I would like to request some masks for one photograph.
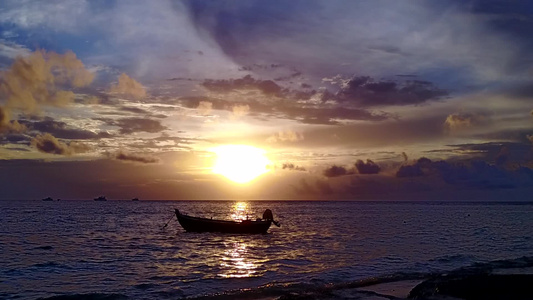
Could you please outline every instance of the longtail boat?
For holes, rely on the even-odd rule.
[[[177,209],[174,210],[178,221],[185,230],[189,232],[214,232],[227,233],[250,234],[265,234],[273,222],[278,227],[280,226],[279,222],[273,220],[272,210],[266,209],[262,219],[252,220],[233,221],[221,220],[215,220],[207,218],[194,217],[183,214]]]

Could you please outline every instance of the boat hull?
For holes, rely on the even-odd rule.
[[[246,234],[266,234],[272,222],[271,220],[261,220],[257,221],[245,220],[241,222],[218,220],[214,220],[205,218],[193,217],[181,214],[177,209],[175,213],[179,223],[188,232],[216,232],[223,233]]]

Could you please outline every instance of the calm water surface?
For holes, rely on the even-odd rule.
[[[476,263],[533,255],[533,204],[457,203],[325,202],[244,202],[110,201],[104,202],[63,200],[58,202],[28,201],[0,201],[0,299],[33,299],[58,295],[76,295],[93,293],[112,294],[133,299],[172,299],[214,294],[238,289],[280,285],[337,283],[393,274],[418,272],[422,273],[441,272]],[[226,219],[261,216],[266,207],[273,210],[275,218],[283,224],[280,228],[272,226],[267,235],[229,235],[209,233],[185,233],[174,219],[165,229],[161,226],[172,217],[173,207],[191,215]]]

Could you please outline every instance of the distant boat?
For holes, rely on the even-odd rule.
[[[176,216],[181,226],[188,232],[213,232],[228,233],[251,234],[257,234],[261,233],[265,234],[273,222],[279,228],[279,223],[273,220],[272,210],[266,209],[263,215],[263,219],[258,219],[254,221],[250,220],[235,221],[215,220],[206,218],[194,217],[182,214],[178,209],[175,209]]]
[[[133,198],[132,201],[139,201],[139,199],[137,198]]]
[[[94,198],[94,201],[107,201],[106,197],[104,196],[100,196],[96,198]]]
[[[43,198],[42,201],[54,201],[54,199],[50,197],[46,197],[48,198]]]

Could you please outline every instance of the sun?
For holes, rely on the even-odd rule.
[[[251,181],[257,177],[269,171],[267,166],[271,163],[265,155],[266,151],[252,146],[244,145],[223,145],[210,149],[210,150],[216,154],[216,161],[212,169],[213,173],[222,175],[232,181],[238,183],[246,183]]]

